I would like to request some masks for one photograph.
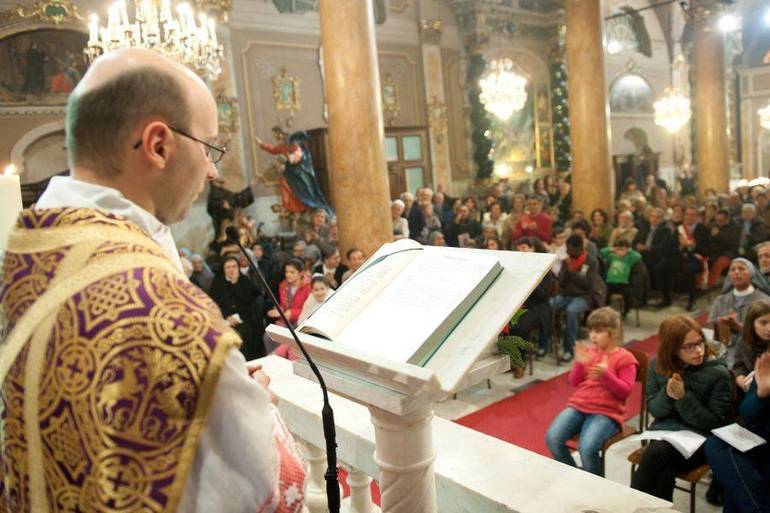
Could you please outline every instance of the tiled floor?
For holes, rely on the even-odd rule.
[[[569,370],[569,365],[556,366],[552,356],[535,362],[533,376],[529,375],[528,371],[522,379],[515,379],[508,373],[494,377],[491,381],[491,390],[484,384],[480,384],[457,393],[457,399],[450,399],[434,406],[436,414],[450,420],[457,419],[510,396],[527,386],[537,386],[537,382],[549,379]],[[673,306],[664,310],[640,310],[640,327],[635,327],[635,312],[630,312],[624,327],[624,341],[645,339],[655,333],[660,322],[671,315],[687,313],[682,307]],[[625,459],[639,444],[632,442],[620,442],[608,451],[606,463],[606,478],[627,485],[630,480],[630,463]],[[696,493],[696,512],[701,513],[721,513],[721,508],[707,503],[704,496],[709,483],[705,482],[698,485]],[[674,496],[674,508],[682,512],[689,512],[689,495],[685,492],[676,490]],[[710,304],[705,297],[698,301],[696,314],[707,311]],[[635,426],[638,421],[634,419],[630,422]]]

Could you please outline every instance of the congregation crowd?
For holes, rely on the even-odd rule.
[[[617,199],[614,216],[601,209],[585,212],[573,209],[570,180],[550,175],[515,189],[502,180],[481,193],[452,198],[442,187],[406,192],[390,203],[394,240],[408,237],[427,245],[554,253],[558,259],[528,299],[513,332],[535,343],[538,360],[552,352],[560,364],[575,360],[568,379],[577,390],[546,434],[547,445],[557,460],[575,466],[567,441],[579,434],[578,448],[584,470],[603,475],[600,454],[605,443],[622,431],[624,410],[639,369],[639,361],[622,346],[622,323],[631,308],[666,308],[681,296],[686,311],[693,311],[698,296],[714,296],[705,326],[716,334],[708,338],[698,322],[683,314],[668,318],[660,325],[658,354],[650,364],[646,392],[647,407],[654,420],[649,429],[690,430],[705,435],[739,416],[762,437],[770,436],[770,356],[765,355],[770,339],[770,204],[765,186],[743,183],[731,194],[708,191],[700,202],[684,183],[675,191],[651,174],[640,184],[628,179]],[[232,217],[245,245],[276,294],[291,323],[299,323],[319,307],[367,258],[360,249],[351,248],[342,259],[337,243],[336,224],[323,210],[315,210],[298,230],[293,244],[283,252],[273,240],[260,238],[248,216],[237,210]],[[707,498],[725,503],[725,511],[770,511],[770,494],[767,490],[770,454],[765,448],[744,455],[712,436],[691,458],[685,458],[666,441],[652,441],[641,456],[631,486],[668,500],[672,497],[676,475],[709,462],[716,478]],[[263,333],[267,323],[282,323],[277,310],[266,300],[238,247],[222,238],[214,243],[207,258],[182,252],[192,281],[209,294],[244,340],[243,351],[248,360],[271,352],[294,358],[288,347],[278,347]],[[583,328],[591,343],[577,341]]]

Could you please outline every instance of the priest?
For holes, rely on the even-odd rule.
[[[71,177],[54,177],[34,209],[23,211],[8,243],[0,292],[5,325],[0,353],[2,429],[0,475],[0,511],[20,511],[269,512],[299,512],[303,506],[306,467],[270,399],[268,380],[255,364],[249,366],[239,350],[240,340],[214,303],[184,276],[168,225],[183,220],[207,180],[217,177],[216,163],[227,151],[217,144],[217,108],[205,84],[188,69],[152,51],[132,49],[111,52],[96,60],[70,96],[67,108],[66,131]]]

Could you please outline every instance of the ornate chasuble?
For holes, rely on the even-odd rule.
[[[0,466],[0,511],[100,512],[104,511],[175,512],[204,426],[209,406],[227,352],[240,343],[237,334],[227,326],[215,304],[176,270],[159,245],[140,229],[125,219],[96,210],[70,209],[25,210],[11,236],[4,263],[0,298],[6,321],[0,353],[2,462]]]

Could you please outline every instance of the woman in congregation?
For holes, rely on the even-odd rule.
[[[284,310],[287,320],[293,325],[297,324],[305,302],[310,294],[311,290],[309,283],[305,281],[304,266],[302,260],[292,257],[284,265],[284,279],[279,283],[278,292],[278,297],[281,308]],[[281,326],[286,326],[281,318],[277,308],[271,308],[266,315],[271,322]],[[265,334],[265,344],[268,354],[278,346]],[[283,351],[288,350],[288,346],[281,350]]]
[[[743,337],[737,342],[734,364],[732,368],[737,387],[744,392],[748,392],[755,369],[755,362],[762,355],[770,350],[770,300],[763,299],[755,302],[749,307],[743,326]]]
[[[692,431],[705,436],[713,429],[729,423],[732,405],[732,390],[731,377],[723,359],[716,357],[711,349],[706,346],[703,331],[696,321],[686,315],[678,315],[663,321],[658,329],[659,345],[657,356],[651,361],[646,388],[646,399],[649,414],[655,419],[649,430]],[[661,440],[653,440],[645,447],[639,466],[631,479],[631,487],[668,501],[672,500],[676,475],[698,467],[706,462],[703,448],[698,449],[690,458],[685,458],[671,443]]]
[[[704,451],[715,478],[723,488],[724,506],[724,513],[770,513],[770,447],[767,443],[745,452],[740,451],[713,435],[705,441]],[[765,440],[770,440],[770,353],[765,352],[756,360],[753,378],[748,385],[747,392],[739,408],[739,415],[743,420],[744,427]],[[770,338],[770,329],[763,327],[762,332]]]
[[[589,239],[594,242],[599,249],[603,248],[608,246],[608,242],[612,233],[613,227],[609,220],[608,214],[602,209],[594,209],[591,213],[590,217],[591,223],[591,231]]]
[[[730,329],[731,337],[727,354],[727,364],[731,366],[734,360],[735,348],[741,338],[744,323],[750,306],[760,300],[766,300],[770,299],[766,294],[762,292],[759,288],[763,282],[753,264],[745,258],[734,258],[730,265],[724,287],[725,291],[717,297],[711,308],[707,323],[717,329],[717,324],[722,323]]]
[[[241,338],[242,342],[240,349],[247,361],[265,356],[265,348],[262,344],[264,329],[261,314],[261,291],[251,279],[241,273],[240,268],[239,258],[233,255],[229,255],[224,258],[222,274],[215,277],[212,282],[209,292],[210,296],[220,309],[224,318],[231,327],[237,331]]]
[[[610,307],[603,307],[592,312],[586,321],[591,345],[581,341],[575,345],[575,363],[569,375],[569,383],[577,389],[568,402],[567,407],[553,421],[546,434],[546,444],[557,461],[575,467],[575,462],[566,443],[575,435],[580,433],[578,450],[581,457],[583,469],[597,475],[602,475],[600,452],[605,442],[619,431],[623,423],[626,404],[634,385],[638,363],[632,354],[621,346],[621,316]]]

